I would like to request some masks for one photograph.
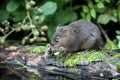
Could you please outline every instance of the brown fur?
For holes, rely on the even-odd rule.
[[[80,20],[76,21],[71,23],[71,24],[64,26],[58,27],[56,30],[52,40],[51,43],[52,48],[50,49],[53,51],[65,51],[72,52],[81,50],[92,49],[101,49],[99,48],[103,47],[103,41],[101,35],[101,33],[99,29],[96,25],[91,22],[84,21]]]

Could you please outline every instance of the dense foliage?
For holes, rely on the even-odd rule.
[[[5,0],[0,3],[0,43],[4,44],[5,42],[9,42],[6,40],[17,40],[21,42],[23,44],[37,42],[46,42],[50,41],[55,30],[56,26],[67,24],[73,21],[80,19],[82,19],[94,22],[94,23],[98,23],[102,25],[106,25],[112,22],[117,24],[120,20],[120,1],[112,0],[82,0],[79,2],[76,0],[33,0]],[[117,30],[116,33],[116,39],[118,43],[119,48],[120,46],[120,30]],[[107,27],[108,31],[110,27]],[[111,26],[114,27],[116,26]]]

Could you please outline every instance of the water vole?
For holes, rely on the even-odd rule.
[[[51,48],[52,51],[62,51],[73,52],[82,50],[91,49],[101,49],[99,48],[103,47],[103,41],[101,35],[101,33],[99,29],[96,25],[91,22],[80,20],[73,22],[68,25],[63,26],[59,27],[57,27],[57,28],[52,39],[51,44],[52,47]]]

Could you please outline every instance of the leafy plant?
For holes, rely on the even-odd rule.
[[[38,7],[36,4],[36,2],[32,0],[25,0],[25,2],[18,1],[21,2],[19,3],[16,1],[18,0],[9,0],[7,6],[6,4],[6,10],[5,10],[0,13],[3,16],[7,9],[7,11],[8,13],[5,14],[6,16],[1,17],[1,21],[3,26],[5,26],[0,28],[0,32],[3,34],[0,38],[0,43],[4,44],[6,39],[10,35],[14,32],[18,32],[23,31],[27,32],[27,35],[23,36],[23,38],[21,42],[23,44],[28,43],[28,42],[32,43],[36,41],[39,42],[43,41],[47,41],[47,36],[46,32],[48,28],[48,26],[46,25],[42,25],[43,21],[45,20],[47,16],[51,15],[55,12],[57,8],[57,4],[55,2],[49,1]],[[16,23],[10,23],[12,22],[8,20],[10,19],[14,22]],[[15,16],[13,17],[9,16],[11,15]],[[25,4],[22,4],[23,3]]]
[[[117,30],[116,32],[117,34],[116,39],[117,37],[118,44],[118,48],[120,48],[120,30]]]
[[[56,26],[59,26],[67,24],[78,19],[82,19],[90,21],[95,21],[98,23],[106,25],[107,24],[111,21],[115,22],[115,24],[118,20],[119,14],[119,1],[111,0],[91,0],[87,1],[85,0],[81,0],[81,4],[78,5],[76,0],[46,0],[42,1],[36,0],[27,0],[23,1],[19,0],[6,0],[1,2],[3,2],[4,3],[0,3],[0,20],[1,24],[0,31],[1,35],[0,36],[0,43],[4,44],[9,38],[10,37],[19,34],[20,35],[22,31],[22,36],[20,36],[20,40],[22,44],[38,42],[46,42],[52,39],[52,37],[56,28]],[[15,33],[16,33],[18,34],[14,34]],[[109,27],[108,28],[109,30]]]
[[[117,2],[118,8],[118,17],[120,23],[120,0]]]
[[[111,21],[116,22],[117,22],[117,9],[116,9],[113,7],[111,6],[113,5],[111,0],[102,0],[104,1],[98,0],[94,0],[96,1],[89,0],[89,2],[87,2],[87,5],[83,5],[82,7],[82,11],[81,14],[80,14],[83,19],[90,21],[93,19],[97,19],[98,23],[105,24],[106,24]],[[109,8],[108,6],[109,4]]]
[[[87,21],[91,21],[92,18],[95,19],[97,18],[97,21],[102,24],[106,24],[110,21],[113,20],[111,21],[117,22],[117,13],[116,15],[117,10],[113,9],[112,10],[114,11],[111,11],[111,8],[109,8],[108,9],[107,4],[110,4],[111,1],[109,0],[105,0],[103,1],[99,0],[95,0],[95,2],[91,0],[90,0],[87,7],[87,5],[85,5],[81,8],[83,8],[83,13],[81,13],[81,14],[83,18],[89,20]],[[83,15],[85,12],[87,16],[84,15],[83,17]]]

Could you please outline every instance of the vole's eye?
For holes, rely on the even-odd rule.
[[[55,39],[56,42],[58,42],[60,38],[60,36],[56,36]]]

